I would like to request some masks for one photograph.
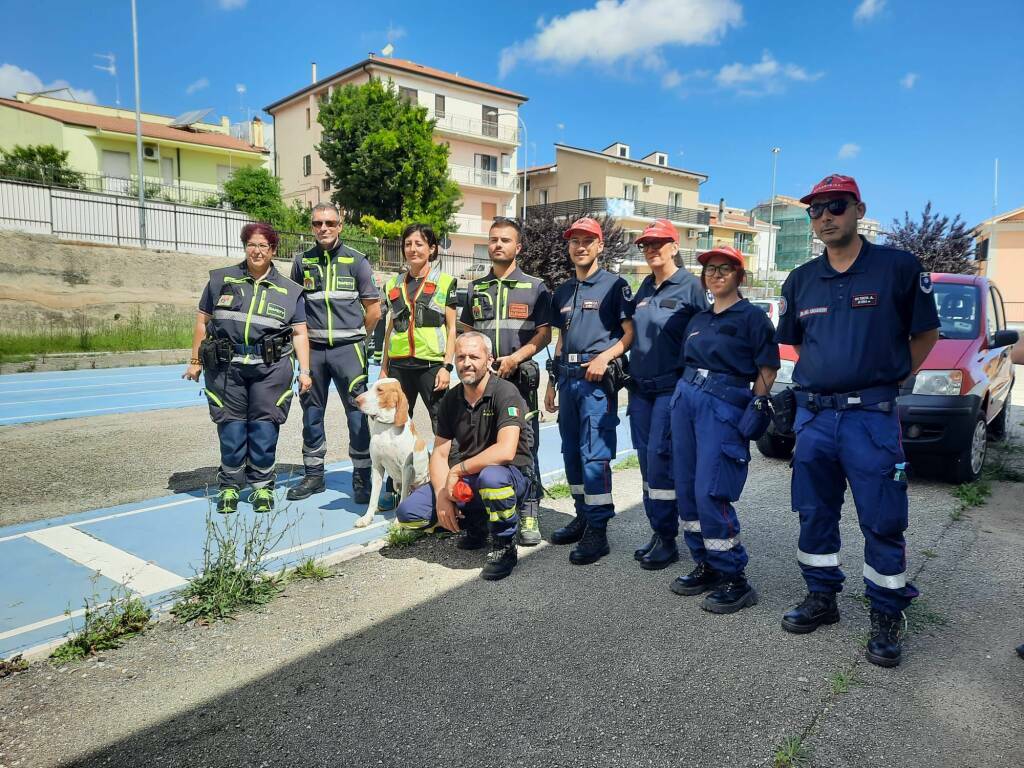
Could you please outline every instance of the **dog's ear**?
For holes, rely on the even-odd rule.
[[[395,395],[395,415],[393,425],[397,428],[403,427],[409,421],[409,406],[408,401],[404,393],[400,387],[396,386],[394,391]]]

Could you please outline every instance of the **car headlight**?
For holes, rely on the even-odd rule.
[[[795,368],[795,364],[793,361],[782,359],[780,362],[780,367],[777,373],[776,382],[782,384],[793,384],[793,373]]]
[[[932,395],[960,395],[963,381],[963,373],[959,370],[922,370],[917,373],[913,389],[913,394]]]

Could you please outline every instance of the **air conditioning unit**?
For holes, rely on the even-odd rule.
[[[692,229],[687,229],[687,237],[691,239],[698,238],[702,232],[700,230]]]
[[[649,186],[653,185],[653,181],[654,181],[653,177],[648,176],[643,178],[643,182],[644,186]]]
[[[160,154],[159,147],[154,144],[145,144],[143,147],[143,156],[145,160],[160,161]]]

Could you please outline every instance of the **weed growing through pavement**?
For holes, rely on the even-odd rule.
[[[612,465],[612,470],[617,472],[632,469],[636,469],[640,467],[638,456],[636,454],[632,454],[616,464]]]
[[[987,498],[991,493],[991,489],[986,481],[980,479],[974,482],[958,485],[951,493],[958,503],[956,507],[951,511],[950,516],[953,521],[958,521],[962,519],[966,510],[973,507],[984,505]]]
[[[545,490],[547,496],[553,499],[562,499],[569,498],[571,494],[570,486],[565,483],[556,483],[546,487]]]
[[[49,657],[60,664],[85,658],[102,651],[118,648],[128,639],[142,632],[150,622],[152,614],[140,598],[127,596],[123,591],[120,595],[112,593],[109,601],[100,604],[97,598],[86,599],[82,628],[72,637],[53,651]]]
[[[386,539],[388,545],[398,548],[406,547],[414,543],[420,538],[421,534],[419,530],[406,528],[397,524],[391,524],[387,530]]]
[[[16,674],[29,668],[29,663],[23,659],[21,655],[19,654],[5,660],[0,658],[0,679]]]
[[[927,601],[921,598],[916,598],[905,612],[909,632],[920,632],[947,624],[946,616],[933,609]]]
[[[852,670],[847,671],[841,671],[834,674],[829,678],[829,682],[831,689],[834,694],[842,694],[847,693],[852,686],[856,685],[854,674]]]
[[[926,558],[930,559],[935,558],[938,556],[934,550],[930,549],[926,549],[922,551],[922,555]]]
[[[314,558],[308,557],[296,566],[288,575],[288,581],[308,580],[319,581],[325,580],[331,578],[333,574],[330,569],[316,562]]]
[[[993,444],[987,455],[982,477],[986,480],[998,482],[1024,482],[1024,472],[1017,466],[1013,460],[1021,451],[1022,447],[1015,443],[1006,442],[1001,444]]]
[[[183,622],[197,621],[208,622],[230,618],[242,610],[257,607],[269,602],[282,590],[282,579],[277,576],[266,575],[263,570],[263,562],[286,534],[291,525],[282,526],[278,532],[275,528],[283,509],[277,508],[272,512],[254,516],[250,523],[242,514],[220,515],[212,511],[208,511],[202,569],[179,594],[179,599],[170,612]]]
[[[810,748],[804,745],[800,736],[791,736],[785,738],[775,751],[773,764],[774,768],[797,768],[810,765],[811,752]]]

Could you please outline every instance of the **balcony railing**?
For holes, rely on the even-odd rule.
[[[706,211],[617,198],[588,198],[547,204],[527,206],[527,216],[532,212],[552,215],[556,217],[567,216],[578,216],[601,213],[618,218],[665,218],[675,222],[700,226],[707,226],[710,221],[710,214]]]
[[[125,178],[73,171],[49,166],[31,166],[25,165],[2,174],[2,178],[42,184],[48,186],[111,194],[134,198],[138,198],[138,186],[137,177]],[[167,184],[160,178],[143,177],[143,192],[147,200],[219,207],[221,200],[222,187],[216,185],[189,185]]]
[[[446,113],[442,114],[431,113],[430,117],[436,121],[436,129],[468,136],[495,139],[511,144],[518,144],[518,132],[516,126],[508,126],[494,120],[484,120]]]
[[[750,255],[756,255],[758,251],[756,243],[752,242],[746,242],[738,245],[732,240],[717,238],[700,237],[697,241],[697,249],[701,252],[724,246],[735,247],[743,253]]]
[[[458,165],[449,165],[449,173],[451,178],[458,183],[487,187],[504,191],[515,192],[518,186],[517,177],[511,174]]]
[[[464,235],[487,235],[491,221],[485,221],[482,217],[459,213],[452,216],[452,221],[459,226],[455,234]]]

